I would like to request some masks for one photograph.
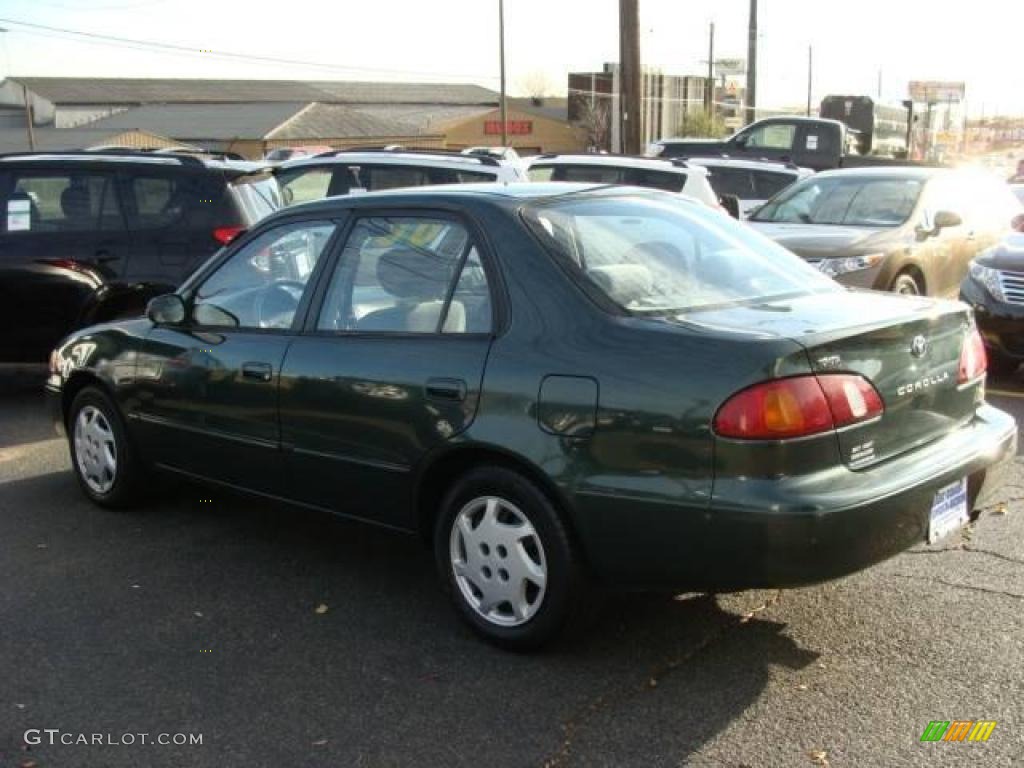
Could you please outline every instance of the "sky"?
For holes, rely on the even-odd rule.
[[[341,79],[472,82],[498,89],[497,0],[289,0],[272,4],[237,0],[0,0],[0,76],[206,77],[211,78]],[[908,80],[965,80],[970,114],[1024,114],[1024,68],[1020,54],[1024,33],[1024,4],[1018,0],[977,0],[959,4],[903,0],[760,0],[758,103],[763,108],[798,106],[806,101],[808,45],[814,49],[813,102],[832,92],[877,95],[880,72],[884,102],[905,99]],[[546,80],[553,95],[565,95],[567,71],[594,71],[618,56],[618,0],[505,0],[507,69],[510,93],[523,94],[529,81]],[[710,22],[716,26],[716,57],[746,57],[748,0],[640,0],[643,64],[674,74],[704,74]],[[32,27],[25,24],[160,43],[177,49],[155,49],[142,45],[118,44]],[[232,58],[228,53],[287,60],[291,63]]]

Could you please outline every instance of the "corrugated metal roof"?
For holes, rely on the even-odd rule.
[[[88,123],[85,127],[92,131],[122,132],[129,130],[144,130],[181,140],[198,139],[260,139],[306,107],[306,103],[241,103],[237,104],[178,104],[141,106]],[[80,130],[78,128],[62,129],[69,132]]]
[[[56,104],[126,104],[280,102],[375,103],[418,103],[471,104],[496,103],[499,94],[481,86],[469,84],[338,81],[163,79],[157,78],[73,78],[25,77],[14,79],[42,97]]]
[[[438,133],[442,124],[462,118],[467,119],[493,110],[493,106],[386,105],[353,105],[315,103],[266,137],[280,139],[315,139],[424,136]]]

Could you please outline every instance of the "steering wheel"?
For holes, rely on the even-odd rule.
[[[255,301],[255,312],[260,328],[285,328],[289,327],[305,287],[303,282],[296,280],[277,280],[267,286],[257,294]]]

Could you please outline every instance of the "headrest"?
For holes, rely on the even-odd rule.
[[[62,192],[60,199],[61,207],[65,217],[69,219],[79,219],[91,216],[90,193],[88,186],[73,183]]]
[[[650,295],[653,285],[653,277],[651,271],[645,266],[637,264],[618,264],[589,268],[586,274],[615,301],[620,304],[626,305],[636,300]]]
[[[443,298],[446,294],[451,280],[453,265],[451,261],[442,256],[411,249],[393,249],[379,256],[377,264],[377,277],[381,287],[391,295],[399,299],[422,302],[428,300]]]

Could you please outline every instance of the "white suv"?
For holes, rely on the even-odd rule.
[[[691,165],[682,160],[649,158],[619,155],[601,154],[560,155],[546,154],[527,159],[527,173],[531,181],[562,181],[628,185],[655,188],[688,196],[715,208],[720,208],[719,200],[708,180],[708,172],[705,168]]]
[[[287,162],[277,167],[274,172],[280,186],[284,203],[291,205],[327,197],[388,189],[452,183],[506,182],[524,181],[526,177],[518,162],[482,153],[465,154],[456,151],[407,149],[400,147],[383,147],[332,151]]]

